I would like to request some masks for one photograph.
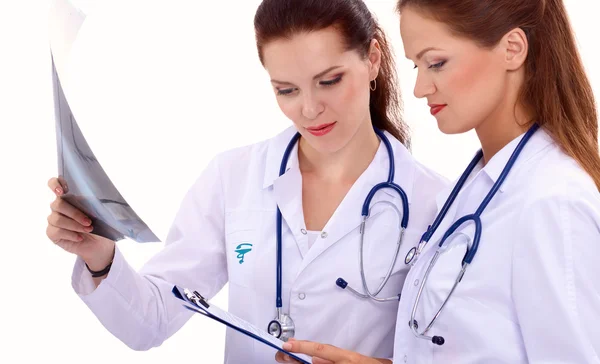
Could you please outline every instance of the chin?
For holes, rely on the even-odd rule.
[[[344,140],[338,136],[330,135],[332,136],[318,137],[313,136],[309,133],[306,133],[305,139],[310,146],[319,153],[324,154],[333,154],[337,152],[342,149],[348,143],[344,143]]]
[[[464,123],[460,123],[454,122],[447,120],[443,120],[438,119],[437,122],[439,130],[443,133],[448,135],[459,134],[465,133],[472,129],[471,127]]]
[[[334,140],[328,141],[322,140],[324,141],[317,141],[317,143],[313,144],[313,147],[319,152],[323,154],[332,154],[336,153],[342,149],[343,149],[344,145],[346,145],[339,140]]]

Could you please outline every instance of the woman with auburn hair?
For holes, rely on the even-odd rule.
[[[401,32],[406,56],[414,62],[418,72],[414,93],[417,98],[426,98],[440,129],[447,135],[475,130],[482,146],[460,178],[438,197],[438,214],[420,243],[406,257],[406,263],[412,266],[403,288],[396,328],[394,363],[600,363],[600,331],[597,324],[600,317],[600,160],[598,149],[598,122],[595,101],[578,52],[563,0],[400,0]],[[314,363],[372,363],[373,359],[325,345],[306,342],[291,342],[289,350],[322,357]]]
[[[63,184],[55,177],[48,183],[56,195],[48,221],[47,237],[64,250],[77,256],[72,276],[73,290],[112,334],[134,350],[147,350],[159,346],[177,332],[192,315],[171,292],[174,285],[196,291],[208,300],[229,283],[229,312],[282,340],[295,337],[325,342],[383,359],[392,357],[399,294],[409,268],[402,261],[435,214],[435,195],[449,183],[443,177],[419,164],[409,152],[409,134],[402,119],[393,54],[382,30],[363,0],[262,0],[254,19],[258,57],[264,66],[281,112],[294,124],[267,140],[221,153],[212,160],[186,194],[161,251],[138,272],[130,266],[114,241],[97,235],[99,225],[63,199],[72,183]],[[274,363],[276,350],[228,327],[223,363]],[[253,92],[228,78],[224,69],[223,79],[232,84],[231,104]],[[261,115],[243,120],[262,130]]]

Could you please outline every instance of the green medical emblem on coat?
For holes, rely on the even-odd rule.
[[[252,250],[252,244],[248,243],[240,243],[236,248],[235,252],[238,253],[237,258],[241,260],[239,262],[240,264],[244,263],[244,256]]]

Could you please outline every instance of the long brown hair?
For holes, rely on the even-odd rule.
[[[593,179],[596,185],[600,190],[600,157],[598,149],[598,117],[593,93],[579,54],[567,13],[562,0],[399,0],[397,6],[398,13],[408,6],[431,18],[446,24],[456,34],[473,40],[484,47],[492,47],[498,44],[502,37],[512,29],[521,28],[527,36],[529,47],[529,53],[525,64],[526,76],[520,95],[520,101],[534,113],[534,119],[530,123],[536,122],[548,131],[567,154],[574,158]]]
[[[362,56],[367,58],[372,39],[376,39],[379,43],[382,52],[380,70],[376,80],[376,86],[375,91],[371,91],[370,102],[370,110],[372,122],[375,127],[388,131],[402,143],[408,147],[410,143],[408,128],[402,117],[402,106],[393,53],[384,33],[374,17],[362,0],[263,0],[257,10],[254,20],[257,47],[261,63],[264,65],[263,50],[264,45],[275,39],[288,38],[295,34],[302,32],[318,31],[332,26],[336,28],[344,38],[348,50],[356,50]]]

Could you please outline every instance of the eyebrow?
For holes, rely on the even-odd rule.
[[[422,58],[424,54],[430,51],[435,50],[440,50],[439,48],[433,47],[428,47],[424,49],[417,54],[416,59],[419,60]]]
[[[336,65],[338,66],[333,66],[317,74],[313,77],[313,80],[316,79],[320,78],[326,74],[338,68],[343,67],[340,65]],[[281,81],[273,79],[271,79],[272,84],[273,83],[286,84],[291,85],[292,83],[285,81]]]

